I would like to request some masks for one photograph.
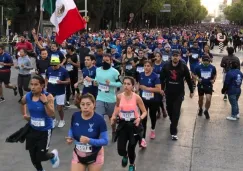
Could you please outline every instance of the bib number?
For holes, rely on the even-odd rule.
[[[211,78],[211,72],[201,72],[201,77],[205,79]]]
[[[168,61],[169,60],[169,56],[167,55],[162,55],[163,62],[164,61]]]
[[[192,54],[192,58],[197,59],[198,58],[198,54]]]
[[[76,145],[76,149],[80,151],[81,152],[87,153],[91,153],[92,151],[92,146],[88,144],[86,145],[85,145],[81,144],[83,145]]]
[[[142,97],[147,100],[151,100],[150,99],[154,98],[154,93],[146,91],[143,91],[142,93]]]
[[[45,126],[45,122],[44,119],[40,118],[31,118],[31,125],[32,125],[36,127],[44,127]]]
[[[143,72],[144,72],[144,67],[137,67],[137,70],[136,71],[140,73]]]
[[[132,65],[126,65],[126,69],[129,70],[133,69],[132,68]]]
[[[105,92],[109,92],[109,86],[108,86],[104,84],[99,83],[98,89],[101,91]]]
[[[121,119],[124,119],[126,121],[132,121],[130,120],[135,119],[135,116],[134,111],[121,111]]]
[[[73,71],[73,66],[71,64],[67,64],[66,66],[66,70],[69,71]]]
[[[59,77],[51,76],[50,75],[48,82],[52,84],[57,84],[57,80],[59,80]]]

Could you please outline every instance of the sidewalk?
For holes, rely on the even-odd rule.
[[[227,56],[228,54],[225,46],[223,53],[220,53],[219,47],[217,46],[215,46],[213,50],[210,50],[210,52],[214,55],[212,56],[224,57],[222,56]],[[241,58],[243,58],[243,51],[237,51],[235,54],[235,56],[239,57],[242,62]]]

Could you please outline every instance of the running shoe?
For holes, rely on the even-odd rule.
[[[58,126],[60,128],[64,127],[65,125],[65,121],[64,120],[60,120]]]
[[[128,163],[128,157],[126,156],[125,158],[125,155],[122,159],[122,167],[126,167]]]
[[[227,101],[227,95],[224,95],[224,96],[223,100],[226,101]]]
[[[5,101],[4,97],[1,97],[0,99],[0,103],[4,102]]]
[[[236,118],[239,119],[240,119],[240,114],[237,114]]]
[[[173,135],[171,136],[173,141],[177,141],[178,140],[178,136],[177,135]]]
[[[205,109],[204,114],[206,118],[206,119],[210,119],[210,118],[209,114],[207,110],[206,111]]]
[[[155,134],[155,130],[151,130],[150,135],[150,139],[155,139],[156,135]]]
[[[65,107],[70,108],[70,102],[68,100],[65,104]]]
[[[54,155],[54,156],[51,160],[50,158],[51,165],[52,163],[52,168],[56,168],[59,167],[60,161],[58,154],[58,152],[55,148],[51,153],[55,154]]]
[[[21,103],[23,97],[19,97],[21,98],[18,100],[18,103]]]
[[[202,116],[203,110],[201,107],[198,111],[198,116]]]
[[[17,91],[17,87],[13,88],[13,89],[15,97],[16,95],[17,97],[18,92]]]
[[[228,120],[235,121],[237,120],[237,118],[232,116],[228,116],[226,119]]]
[[[128,171],[135,171],[136,169],[135,165],[131,165],[130,164],[129,169]]]
[[[143,138],[141,141],[140,147],[141,146],[142,148],[146,148],[147,146],[146,140]]]

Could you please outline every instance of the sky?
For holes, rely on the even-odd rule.
[[[214,13],[214,11],[218,9],[220,3],[224,1],[222,0],[201,0],[201,4],[205,6],[208,10],[209,13]],[[228,0],[228,4],[232,3],[231,2],[231,0]]]

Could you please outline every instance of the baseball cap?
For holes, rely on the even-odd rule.
[[[202,61],[210,61],[210,57],[206,55],[202,56]]]
[[[51,57],[50,64],[51,66],[55,66],[60,64],[60,62],[59,55],[52,55]]]
[[[174,50],[173,52],[172,50],[172,55],[175,56],[176,56],[180,55],[180,51],[178,50]]]

